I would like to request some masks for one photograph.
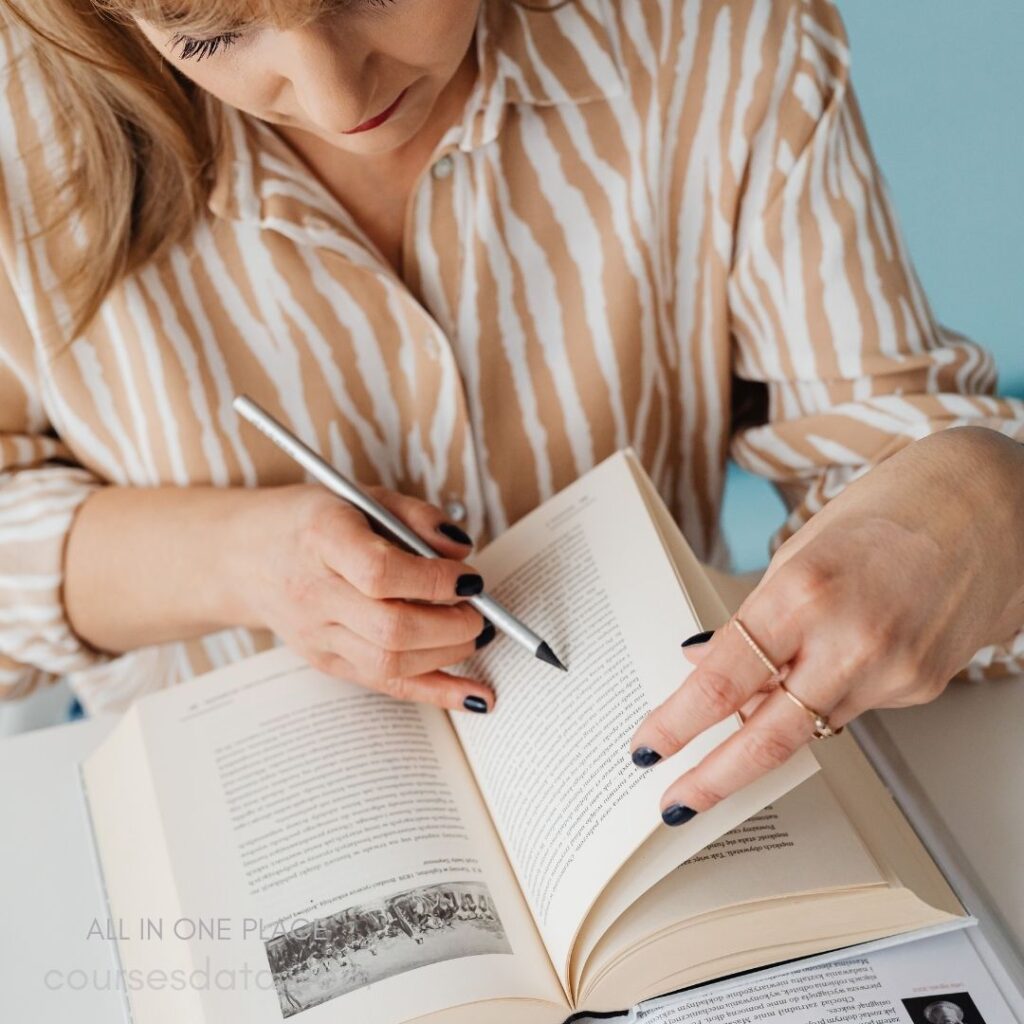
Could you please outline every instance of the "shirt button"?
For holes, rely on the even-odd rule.
[[[444,180],[451,176],[454,169],[454,162],[451,156],[444,156],[435,163],[432,169],[432,174],[435,180]]]
[[[457,523],[465,520],[467,512],[465,505],[457,499],[446,501],[444,508],[446,516],[452,521]]]

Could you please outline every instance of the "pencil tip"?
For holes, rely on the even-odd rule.
[[[563,671],[568,671],[565,665],[560,661],[546,642],[541,642],[535,653],[538,658],[555,667]]]

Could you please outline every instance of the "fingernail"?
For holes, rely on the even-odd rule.
[[[458,577],[456,588],[456,595],[462,597],[479,595],[483,590],[483,580],[481,576],[477,574],[465,574]]]
[[[485,624],[482,630],[475,640],[475,645],[478,650],[490,643],[496,637],[496,629],[492,622],[485,619]]]
[[[446,522],[437,526],[438,531],[450,539],[458,543],[469,546],[473,544],[472,540],[467,533],[457,526]]]
[[[662,818],[665,824],[673,827],[678,826],[690,821],[698,813],[694,810],[684,805],[674,804],[667,808],[662,813]]]
[[[484,714],[488,713],[488,706],[485,700],[476,696],[469,696],[464,699],[463,706],[466,710],[479,714]]]
[[[683,648],[707,643],[714,636],[715,630],[709,630],[694,635],[683,641],[681,645]]]
[[[661,760],[661,755],[650,748],[643,746],[633,751],[632,756],[632,761],[637,767],[646,768],[653,766]]]

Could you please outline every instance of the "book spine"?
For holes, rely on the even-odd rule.
[[[108,921],[113,921],[113,914],[110,901],[106,877],[101,860],[95,826],[90,804],[87,785],[82,766],[78,765],[77,772],[83,812],[86,819],[95,875],[98,881]],[[119,993],[121,997],[124,1024],[136,1024],[128,995],[127,983],[118,940],[110,939],[113,950],[113,956]]]

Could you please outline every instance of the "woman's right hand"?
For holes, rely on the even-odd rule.
[[[494,628],[463,598],[480,593],[484,584],[479,574],[462,560],[473,548],[454,539],[466,534],[446,522],[443,511],[428,503],[381,487],[364,488],[443,556],[433,560],[409,553],[373,530],[365,514],[316,485],[299,484],[262,490],[243,517],[238,576],[243,625],[268,628],[317,669],[403,700],[432,703],[446,708],[482,712],[492,709],[496,698],[489,686],[442,671],[466,658],[494,638]]]

